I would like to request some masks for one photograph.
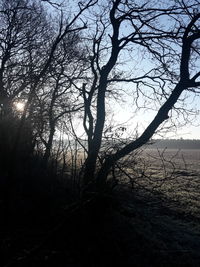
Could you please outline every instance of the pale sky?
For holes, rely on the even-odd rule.
[[[119,104],[112,104],[113,112],[112,120],[116,122],[116,124],[125,123],[127,126],[128,132],[134,132],[136,127],[138,127],[138,132],[140,135],[148,124],[154,117],[155,113],[150,110],[141,110],[137,115],[131,111],[135,108],[133,104],[131,109],[131,102],[132,100],[130,95],[130,99],[126,98],[127,102]],[[172,138],[195,139],[200,139],[200,114],[195,117],[194,116],[190,116],[186,125],[180,128],[180,121],[184,120],[179,118],[179,123],[175,115],[173,116],[173,120],[177,127],[171,128],[165,133],[162,132],[162,138]],[[121,59],[125,60],[125,64],[120,67],[124,71],[133,69],[133,73],[136,77],[141,75],[153,67],[151,59],[147,57],[145,60],[144,55],[141,55],[141,50],[138,54],[139,49],[134,51],[131,56],[125,52],[123,53]],[[186,105],[188,104],[190,108],[194,107],[199,108],[200,96],[192,103],[190,103],[190,98],[186,101]],[[83,129],[82,129],[82,123],[77,121],[77,131],[81,133]],[[123,34],[129,30],[129,26],[127,29],[123,28]],[[164,19],[162,24],[168,24],[169,22]],[[157,133],[153,138],[160,137]],[[72,12],[75,5],[71,3],[73,8],[71,9]],[[196,62],[199,67],[200,70],[200,62]],[[130,65],[127,63],[130,58]],[[109,108],[106,112],[109,113]],[[88,16],[88,23],[90,19]],[[175,66],[171,66],[172,68]],[[109,122],[106,123],[109,124]]]
[[[157,134],[154,135],[153,138],[164,138],[181,139],[179,138],[188,139],[200,139],[200,114],[193,123],[188,123],[187,125],[180,127],[174,127],[166,132],[161,131],[161,135]],[[143,132],[142,131],[148,124],[153,118],[153,114],[150,114],[152,113],[148,111],[144,111],[142,115],[137,117],[130,118],[130,112],[127,107],[127,109],[118,107],[116,110],[115,117],[114,115],[115,120],[121,123],[124,122],[127,127],[128,131],[134,133],[135,129],[135,127],[138,122],[138,128],[140,129],[139,133]],[[195,124],[197,126],[195,126],[191,124]],[[174,119],[176,123],[176,119],[174,118]]]

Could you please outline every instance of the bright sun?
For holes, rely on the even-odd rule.
[[[23,111],[25,107],[25,103],[21,102],[15,102],[14,104],[17,111],[22,112]]]

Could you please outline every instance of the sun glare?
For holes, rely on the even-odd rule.
[[[23,111],[25,107],[25,103],[21,102],[15,102],[14,105],[17,111],[22,112],[23,112]]]

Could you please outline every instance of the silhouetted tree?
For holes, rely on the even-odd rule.
[[[198,43],[200,36],[199,24],[198,1],[192,1],[189,5],[182,1],[172,1],[168,3],[161,2],[157,3],[150,1],[146,2],[114,0],[109,2],[107,7],[103,1],[99,2],[99,9],[94,10],[95,18],[91,16],[95,22],[91,27],[87,36],[89,49],[90,61],[90,75],[82,87],[82,92],[85,108],[83,123],[84,128],[87,135],[88,144],[87,149],[88,155],[84,166],[83,179],[86,190],[92,184],[93,191],[95,185],[97,191],[105,188],[108,175],[113,165],[119,160],[148,142],[157,130],[165,121],[169,119],[169,114],[177,102],[184,91],[193,91],[200,86],[200,82],[198,80],[200,73],[196,68],[194,56],[199,54],[199,48]],[[99,161],[102,146],[104,129],[106,118],[106,102],[114,89],[114,82],[123,82],[122,88],[126,82],[131,82],[137,95],[143,94],[153,100],[160,105],[154,118],[139,137],[133,138],[129,137],[129,142],[123,146],[105,156]],[[131,73],[126,74],[125,69],[119,67],[120,62],[136,55],[138,53],[153,59],[150,66],[154,65],[145,73],[139,76],[134,75],[134,66],[130,65],[133,69]],[[149,89],[148,93],[145,93],[147,86]],[[174,89],[170,88],[174,85]]]
[[[28,167],[24,163],[33,157],[34,146],[38,139],[38,134],[44,130],[36,127],[37,123],[34,120],[39,109],[42,98],[40,98],[42,90],[48,100],[44,103],[49,107],[45,110],[46,114],[42,119],[41,128],[47,121],[50,131],[46,143],[46,151],[44,151],[44,158],[47,162],[50,152],[56,123],[61,116],[73,109],[66,100],[65,94],[71,83],[72,78],[67,75],[74,75],[73,68],[78,70],[77,61],[81,54],[81,48],[76,56],[75,54],[78,48],[79,39],[79,32],[87,28],[86,23],[79,19],[82,13],[90,7],[97,1],[91,0],[79,6],[75,13],[70,15],[68,18],[63,18],[63,11],[59,9],[57,12],[58,17],[54,16],[54,20],[43,8],[42,1],[22,0],[10,0],[6,1],[2,0],[0,3],[0,18],[1,22],[0,31],[0,124],[0,148],[2,160],[1,161],[1,167],[6,185],[4,192],[7,203],[12,195],[12,189],[18,182],[18,178],[23,177],[21,171],[26,172]],[[24,102],[24,108],[20,111],[16,111],[15,104]],[[61,69],[71,64],[70,69],[71,73]],[[76,66],[72,64],[72,57]],[[26,154],[24,152],[27,147]],[[19,156],[22,155],[23,159]]]

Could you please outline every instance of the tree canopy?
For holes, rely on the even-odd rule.
[[[0,5],[0,19],[1,23],[0,34],[0,77],[1,135],[4,140],[1,145],[4,150],[11,144],[8,156],[11,152],[14,161],[22,146],[23,141],[28,131],[29,153],[33,154],[39,151],[42,155],[45,167],[56,149],[59,137],[63,131],[63,138],[73,140],[81,146],[86,156],[80,169],[79,176],[85,189],[92,183],[97,188],[104,188],[109,173],[116,162],[146,144],[165,122],[180,115],[184,116],[190,112],[184,109],[188,94],[198,95],[200,83],[199,79],[200,73],[198,64],[200,31],[199,26],[200,17],[198,1],[165,1],[91,0],[84,2],[75,1],[71,6],[69,2],[19,0],[15,1],[11,0],[7,1],[1,0]],[[113,126],[114,122],[110,123],[110,113],[115,111],[112,107],[113,103],[123,101],[125,95],[132,98],[132,110],[143,108],[147,110],[153,107],[155,115],[143,132],[138,132],[136,128],[134,133],[125,139],[121,138],[122,134],[126,131],[126,126]],[[13,124],[12,142],[4,136],[8,130],[7,124]],[[81,136],[74,126],[77,122],[81,123],[85,134]],[[16,103],[25,105],[21,111],[16,109]]]

